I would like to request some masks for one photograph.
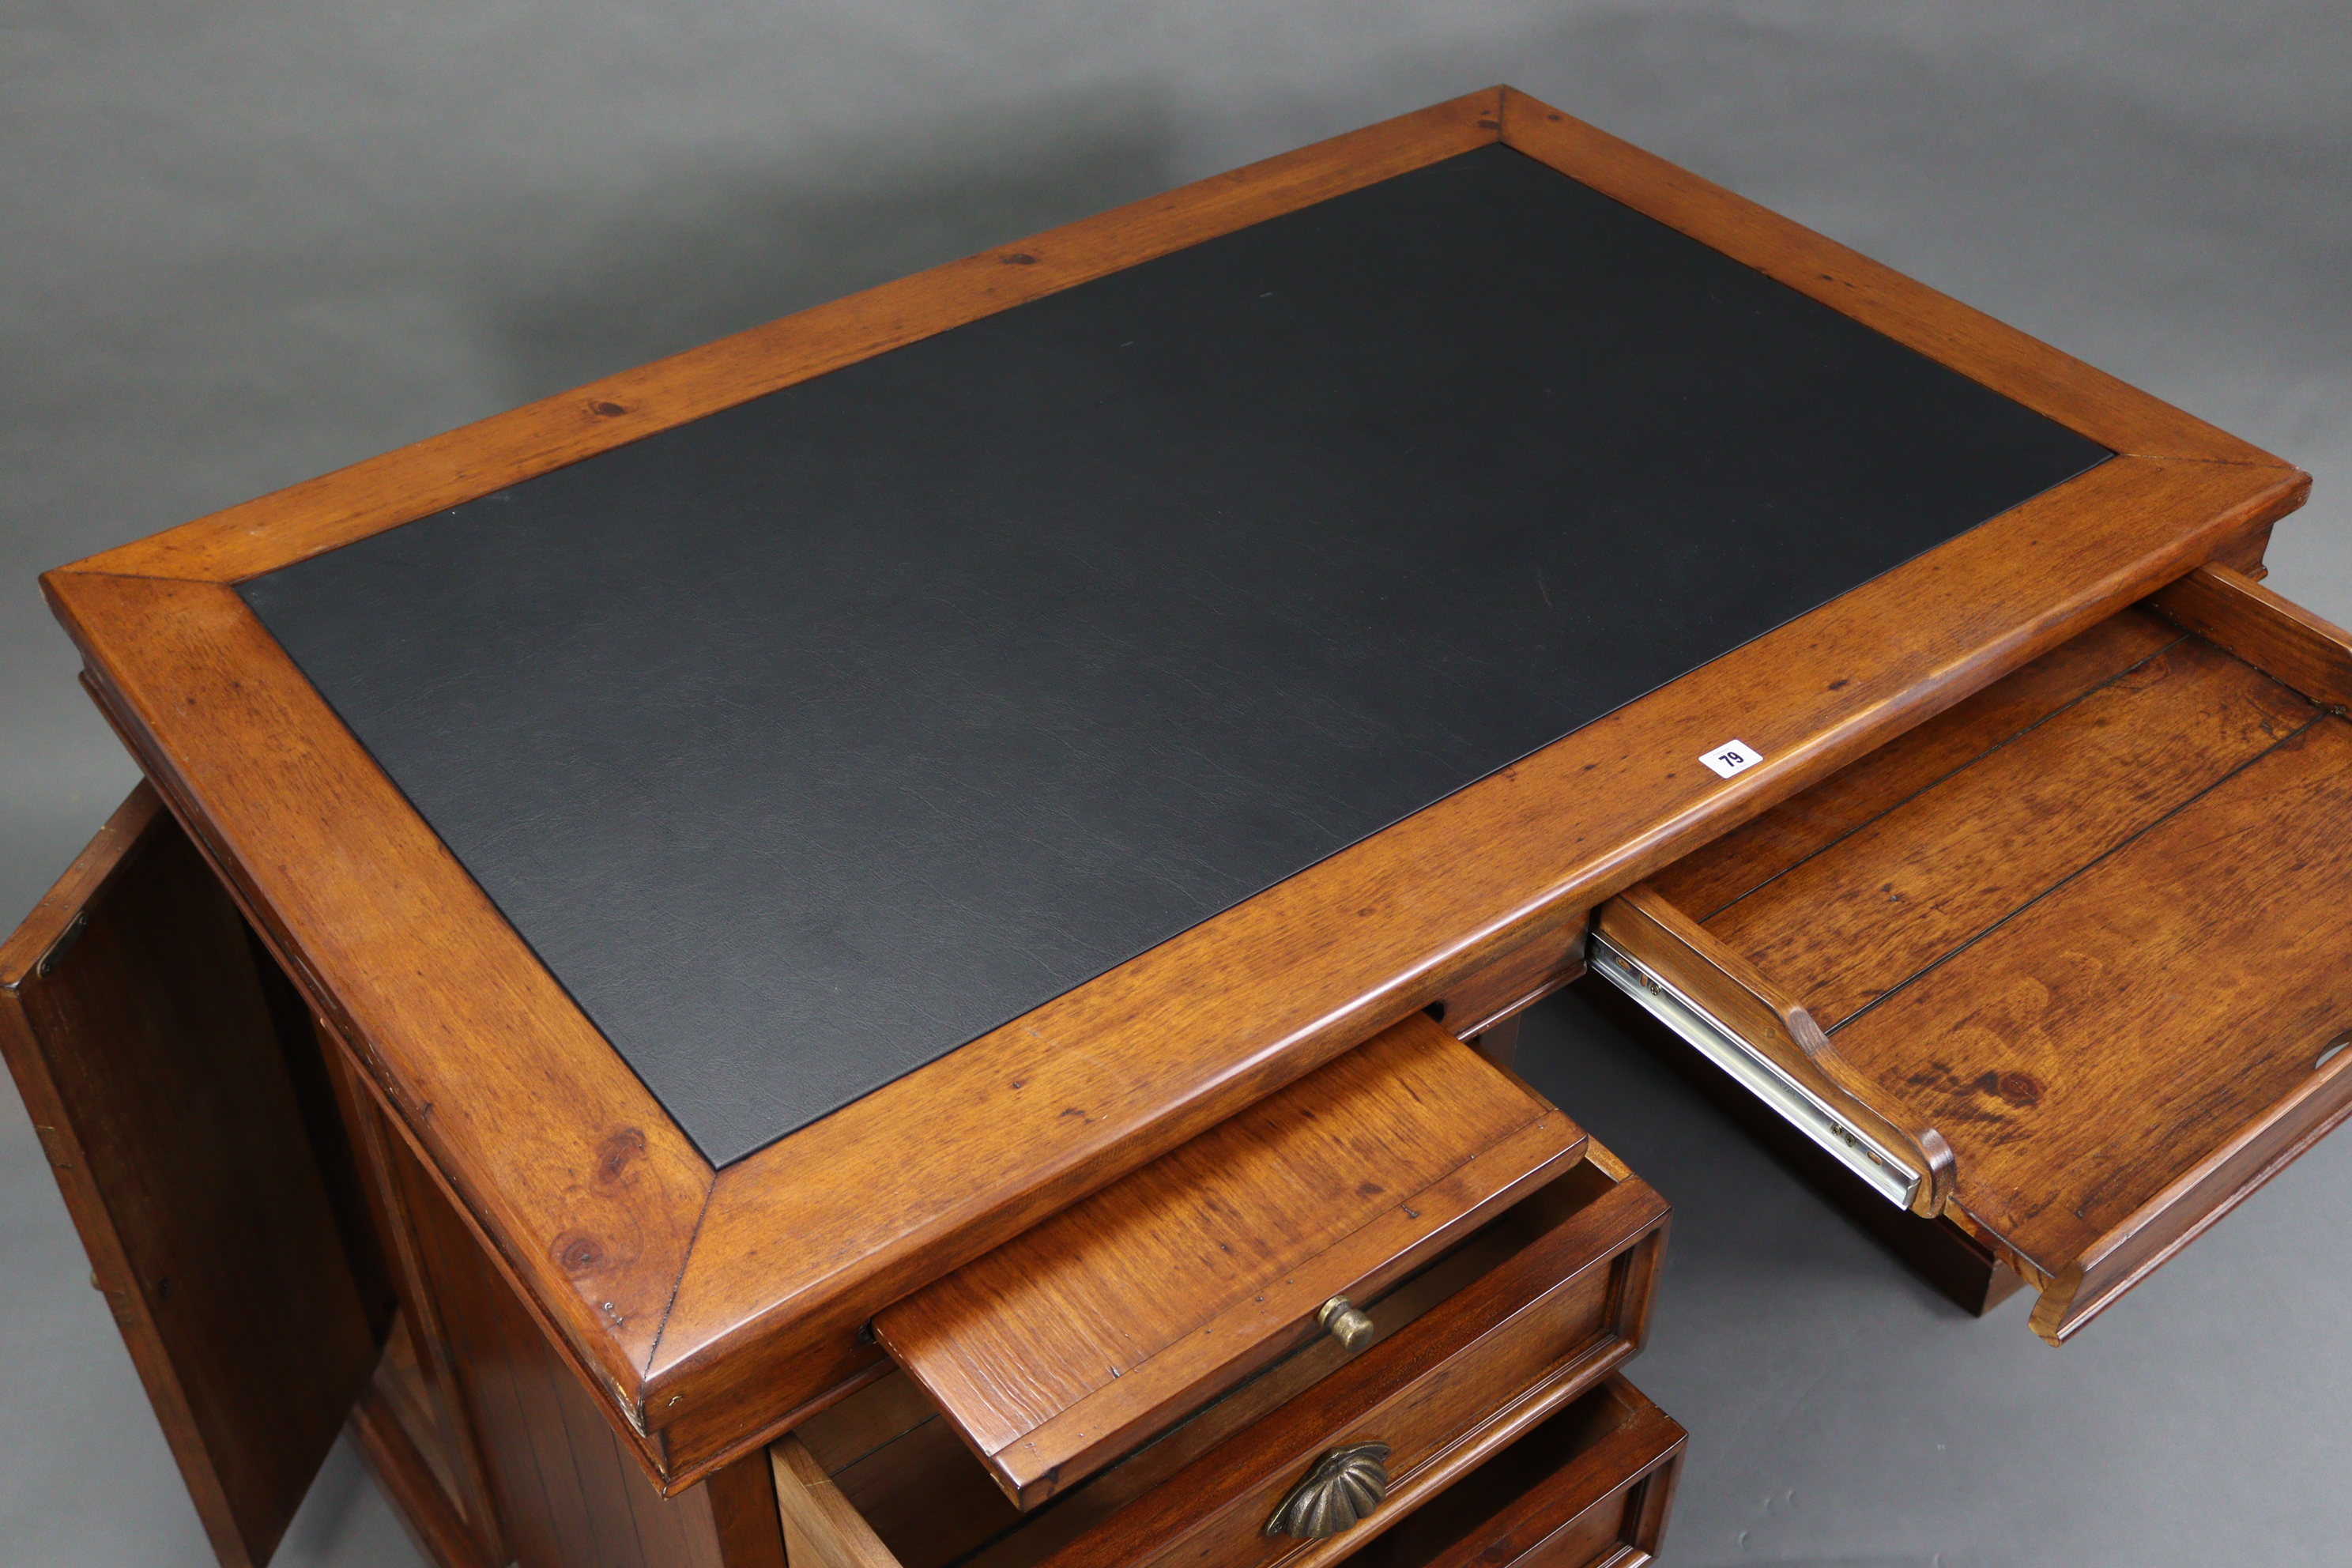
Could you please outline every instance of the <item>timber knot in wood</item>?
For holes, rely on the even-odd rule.
[[[616,1186],[628,1184],[630,1165],[644,1159],[646,1152],[646,1137],[640,1130],[626,1127],[609,1135],[599,1145],[595,1182],[600,1186]]]
[[[559,1266],[574,1278],[592,1273],[602,1268],[604,1258],[604,1250],[595,1237],[574,1232],[559,1238],[555,1254]]]
[[[1996,1096],[2013,1107],[2023,1109],[2037,1106],[2044,1089],[2040,1081],[2030,1074],[2015,1071],[2003,1072],[1988,1072],[1977,1081],[1976,1087],[1983,1091]]]

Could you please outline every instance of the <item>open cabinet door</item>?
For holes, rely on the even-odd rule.
[[[221,1563],[238,1568],[266,1564],[374,1367],[378,1342],[314,1148],[257,953],[238,910],[150,787],[142,783],[0,952],[0,1041],[103,1290]]]

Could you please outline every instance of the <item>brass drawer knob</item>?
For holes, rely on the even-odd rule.
[[[1383,1462],[1392,1452],[1389,1445],[1367,1441],[1341,1447],[1325,1456],[1303,1481],[1290,1492],[1265,1527],[1264,1535],[1311,1541],[1341,1533],[1371,1514],[1384,1500],[1390,1480]]]
[[[1345,1296],[1329,1299],[1318,1310],[1318,1326],[1350,1352],[1360,1349],[1370,1340],[1374,1332],[1374,1325],[1369,1315],[1353,1306]]]

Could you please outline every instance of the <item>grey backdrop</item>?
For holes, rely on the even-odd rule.
[[[74,660],[37,599],[37,571],[581,381],[877,280],[1489,82],[1506,79],[1927,279],[2312,468],[2318,499],[2279,532],[2273,584],[2339,620],[2352,620],[2352,15],[2338,1],[1569,5],[1216,0],[1153,11],[1083,3],[819,5],[273,0],[241,6],[8,0],[0,9],[0,919],[27,908],[136,776],[73,683]],[[2336,1563],[2352,1557],[2352,1489],[2342,1482],[2352,1378],[2352,1137],[2324,1144],[2063,1352],[2032,1339],[2020,1300],[1979,1324],[1943,1306],[1571,1000],[1541,1010],[1525,1047],[1532,1076],[1677,1203],[1671,1268],[1640,1382],[1696,1434],[1667,1561],[1680,1564]],[[210,1558],[19,1108],[0,1110],[0,1564],[201,1564]],[[409,1564],[415,1556],[347,1454],[338,1454],[280,1556],[285,1563]]]

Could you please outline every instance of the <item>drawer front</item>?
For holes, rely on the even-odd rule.
[[[1892,1200],[1965,1225],[2043,1293],[2033,1323],[2053,1343],[2067,1338],[2352,1110],[2352,640],[2234,574],[2208,569],[2156,601],[2179,616],[2129,610],[1602,908],[1595,923],[1594,967]]]
[[[1113,1560],[1165,1568],[1322,1563],[1353,1552],[1363,1536],[1309,1542],[1265,1535],[1265,1527],[1286,1499],[1333,1449],[1362,1443],[1387,1445],[1388,1500],[1358,1530],[1371,1533],[1403,1517],[1494,1450],[1599,1381],[1636,1352],[1643,1336],[1667,1210],[1647,1185],[1632,1179],[1376,1350],[1176,1476],[1097,1531],[1046,1560],[1055,1568]]]
[[[1621,1376],[1569,1405],[1349,1560],[1353,1568],[1627,1568],[1655,1553],[1662,1543],[1685,1442],[1684,1429]]]
[[[1365,1325],[1327,1304],[1362,1302],[1578,1160],[1586,1140],[1562,1114],[1418,1013],[1207,1133],[877,1315],[874,1333],[972,1447],[1007,1498],[1024,1509],[1042,1504],[1334,1324],[1361,1335]]]
[[[838,1413],[776,1446],[777,1479],[788,1523],[806,1540],[811,1562],[868,1568],[937,1568],[951,1561],[983,1568],[1074,1568],[1077,1564],[1307,1564],[1334,1561],[1375,1538],[1572,1400],[1597,1386],[1641,1345],[1669,1212],[1656,1194],[1599,1152],[1372,1309],[1376,1322],[1396,1299],[1442,1280],[1446,1293],[1351,1359],[1331,1361],[1320,1344],[1284,1363],[1120,1465],[1026,1516],[997,1496],[942,1418],[887,1405],[921,1399],[912,1384],[848,1418]],[[1386,1500],[1348,1531],[1317,1542],[1265,1533],[1278,1507],[1336,1447],[1385,1445]]]

